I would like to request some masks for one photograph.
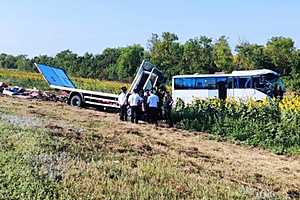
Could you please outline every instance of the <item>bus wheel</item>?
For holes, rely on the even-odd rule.
[[[70,105],[76,107],[82,107],[83,105],[83,101],[80,95],[75,95],[71,97],[70,101]]]

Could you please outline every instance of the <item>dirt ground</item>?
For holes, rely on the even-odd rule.
[[[300,156],[294,156],[276,155],[269,151],[256,147],[252,147],[234,142],[217,139],[206,133],[196,132],[190,132],[174,128],[155,127],[148,124],[132,124],[129,122],[120,122],[117,114],[97,111],[96,110],[75,108],[62,103],[36,101],[0,96],[0,110],[3,114],[8,111],[23,118],[16,119],[8,119],[28,126],[36,126],[50,129],[63,130],[66,135],[73,134],[72,137],[79,139],[85,136],[85,132],[101,132],[102,136],[107,139],[105,145],[113,152],[121,152],[133,150],[139,153],[139,159],[147,159],[148,157],[161,155],[186,160],[182,169],[187,173],[195,173],[195,171],[204,171],[209,175],[224,180],[229,183],[233,183],[254,189],[258,191],[270,191],[291,198],[300,198]],[[97,143],[97,138],[95,138],[95,146]]]

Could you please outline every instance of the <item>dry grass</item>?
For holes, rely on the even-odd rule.
[[[32,128],[30,123],[24,125],[47,135],[48,141],[40,137],[38,142],[28,137],[25,144],[18,143],[18,149],[29,148],[31,143],[37,144],[43,148],[40,153],[33,151],[38,164],[37,173],[42,174],[54,184],[57,192],[56,198],[68,197],[101,199],[105,198],[130,199],[234,199],[255,199],[300,198],[300,157],[279,156],[265,150],[213,139],[208,134],[196,132],[189,132],[176,129],[158,128],[145,124],[136,125],[119,121],[116,114],[107,113],[91,110],[75,108],[59,103],[31,101],[5,97],[0,97],[0,115],[5,116],[9,115],[36,120]]]

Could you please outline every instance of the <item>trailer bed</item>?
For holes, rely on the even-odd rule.
[[[110,93],[106,93],[102,92],[78,89],[69,77],[64,69],[59,67],[50,66],[42,64],[35,64],[35,65],[44,78],[48,83],[51,88],[66,91],[69,95],[68,99],[68,103],[73,106],[78,106],[80,107],[84,105],[94,106],[98,106],[114,108],[119,108],[118,99],[118,95]],[[145,90],[149,90],[154,88],[158,85],[165,82],[163,74],[153,65],[149,62],[144,60],[141,64],[137,69],[134,79],[128,91],[127,96],[135,89],[139,92],[141,92]]]
[[[68,93],[69,93],[69,99],[71,99],[73,94],[74,95],[79,95],[85,105],[100,106],[104,107],[119,108],[118,101],[118,95],[110,93],[106,93],[102,92],[86,90],[76,88],[75,84],[73,83],[69,77],[64,69],[57,67],[49,66],[42,64],[35,64],[40,73],[42,74],[44,78],[48,83],[50,87],[51,88],[64,91]]]

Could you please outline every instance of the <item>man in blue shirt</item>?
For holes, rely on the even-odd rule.
[[[149,108],[150,122],[156,124],[154,125],[158,126],[158,107],[159,97],[156,95],[154,90],[152,90],[150,95],[147,100],[148,108]]]

